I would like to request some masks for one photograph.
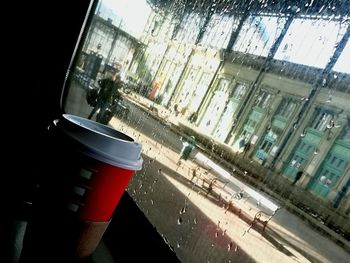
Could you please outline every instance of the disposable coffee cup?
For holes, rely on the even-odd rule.
[[[70,175],[70,181],[66,209],[75,214],[79,219],[87,221],[98,222],[106,221],[110,220],[116,207],[122,196],[130,180],[135,172],[142,169],[143,160],[141,156],[141,144],[135,141],[131,137],[112,128],[94,121],[73,115],[67,114],[63,114],[60,119],[56,120],[54,124],[60,138],[61,148],[70,153],[64,161],[70,164],[66,166]]]

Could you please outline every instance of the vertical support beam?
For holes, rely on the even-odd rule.
[[[232,31],[231,34],[230,39],[226,48],[226,51],[230,53],[233,48],[234,44],[236,41],[242,28],[244,23],[249,16],[249,10],[247,9],[242,15],[238,24],[236,30]]]
[[[113,33],[113,38],[109,52],[107,56],[105,64],[108,65],[109,65],[110,59],[113,53],[115,47],[116,41],[118,38],[118,33],[116,29],[117,28],[113,28],[114,34]]]
[[[97,23],[96,19],[97,20],[96,16],[95,14],[92,18],[91,24],[88,31],[86,38],[86,41],[85,39],[83,46],[83,50],[86,52],[87,51],[91,41],[91,38],[95,29]]]

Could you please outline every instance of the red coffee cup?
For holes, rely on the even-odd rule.
[[[71,184],[67,207],[71,212],[75,213],[81,220],[94,221],[109,221],[134,172],[142,169],[141,144],[137,143],[130,137],[108,126],[80,117],[68,114],[63,114],[61,118],[54,122],[63,139],[70,147],[69,151],[73,151],[74,155],[69,156],[75,160],[70,160],[75,174]]]

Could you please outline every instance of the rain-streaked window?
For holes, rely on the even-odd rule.
[[[332,112],[327,111],[322,109],[319,109],[315,114],[313,119],[312,126],[314,129],[322,132],[331,127],[332,123],[333,116]]]
[[[200,26],[202,22],[201,17],[196,14],[186,14],[184,20],[181,21],[180,29],[179,29],[175,38],[174,39],[187,44],[191,44],[195,42],[197,38],[197,36],[200,30]]]
[[[344,34],[349,23],[344,23],[340,20],[331,20],[319,17],[320,18],[310,17],[303,17],[294,19],[275,56],[275,59],[285,60],[291,62],[319,68],[325,67],[333,53],[337,44]]]
[[[350,64],[349,60],[350,54],[350,42],[349,39],[342,53],[334,66],[333,70],[336,71],[345,73],[350,74]]]
[[[237,24],[237,20],[239,20],[234,17],[232,17],[225,15],[217,15],[215,14],[211,19],[206,30],[201,42],[201,45],[209,47],[217,48],[218,49],[222,48],[226,48],[228,44],[230,38],[231,32],[236,30]]]
[[[349,171],[350,159],[350,48],[349,5],[343,1],[242,1],[222,1],[100,0],[90,15],[68,75],[64,95],[64,110],[68,113],[90,118],[127,134],[142,144],[143,169],[135,173],[126,190],[165,242],[181,262],[291,262],[348,262],[350,247],[350,175]],[[118,79],[115,87],[117,91],[107,103],[97,100],[102,78]]]
[[[297,105],[296,101],[292,99],[286,98],[284,98],[280,104],[278,109],[276,113],[276,115],[278,115],[286,119],[288,119],[293,113]]]
[[[246,21],[239,35],[237,40],[234,45],[233,50],[256,55],[261,56],[267,56],[271,47],[280,34],[284,24],[287,19],[283,17],[269,16],[250,16]]]

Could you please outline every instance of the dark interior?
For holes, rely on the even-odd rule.
[[[3,196],[0,236],[2,245],[1,262],[17,262],[13,259],[18,257],[18,251],[13,247],[18,234],[16,222],[29,220],[32,214],[31,203],[37,186],[41,163],[46,153],[43,143],[47,130],[47,126],[61,115],[60,100],[66,74],[87,12],[89,8],[89,1],[73,1],[63,0],[49,3],[41,1],[16,3],[11,6],[3,6],[4,10],[13,10],[12,22],[20,26],[16,28],[5,23],[4,33],[6,37],[4,53],[6,64],[3,76],[6,76],[6,85],[3,84],[3,91],[2,98],[11,101],[3,116],[5,117],[2,121],[4,128],[2,133],[5,138],[2,163],[7,165],[3,166],[1,187]],[[115,252],[119,262],[133,262],[146,259],[163,262],[175,262],[176,258],[173,253],[129,196],[125,194],[115,214],[115,218],[106,234],[109,244],[113,247],[118,246]],[[135,253],[129,252],[135,246],[135,242],[140,242],[139,249],[143,252],[147,252],[148,257],[134,249]],[[54,256],[45,262],[53,262]]]

